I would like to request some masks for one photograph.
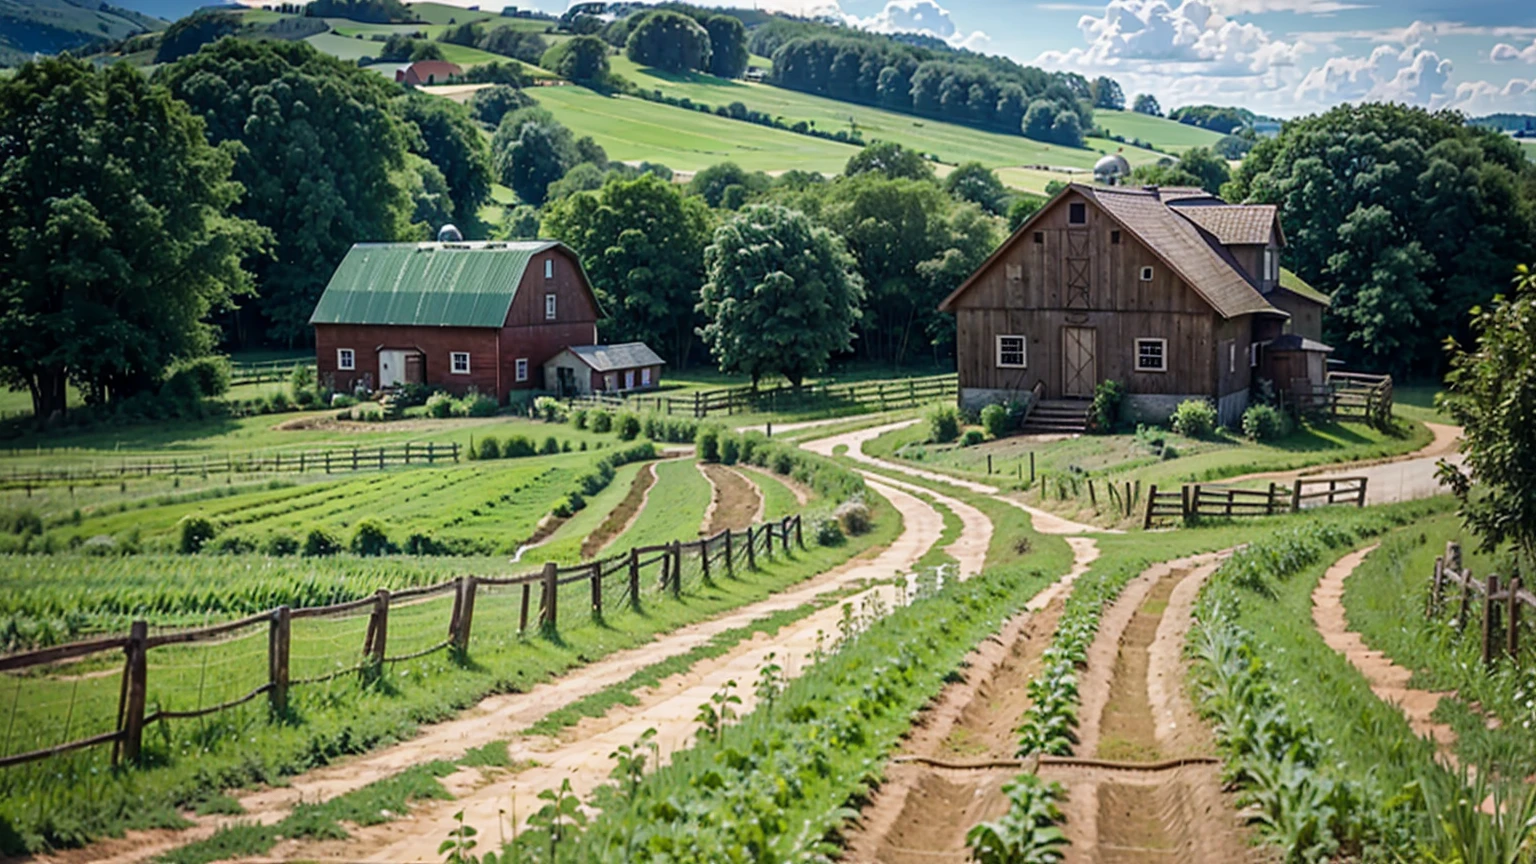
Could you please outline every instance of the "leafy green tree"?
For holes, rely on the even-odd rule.
[[[240,17],[227,12],[206,10],[195,12],[170,24],[161,35],[154,62],[161,64],[172,62],[197,51],[204,45],[216,41],[224,36],[236,34],[241,28]]]
[[[270,337],[294,342],[310,339],[309,317],[330,275],[354,242],[393,240],[407,235],[412,206],[405,173],[409,128],[390,108],[397,89],[378,75],[322,54],[305,42],[223,40],[158,71],[155,78],[205,120],[208,139],[215,143],[230,142],[235,158],[234,177],[248,192],[234,212],[271,229],[276,239],[274,254],[246,262],[255,275]]]
[[[1063,107],[1060,103],[1046,99],[1037,99],[1030,104],[1023,121],[1023,136],[1036,140],[1072,147],[1082,146],[1082,124],[1080,118],[1073,110]]]
[[[535,100],[516,87],[505,85],[496,85],[475,91],[466,104],[473,118],[490,127],[496,127],[508,113],[536,105]]]
[[[548,185],[546,204],[564,200],[580,192],[594,191],[602,188],[608,176],[604,168],[592,162],[583,162],[573,166],[562,178]]]
[[[436,230],[445,224],[455,221],[457,211],[446,179],[436,165],[420,156],[410,154],[405,175],[413,206],[411,220],[416,237],[423,240],[436,240]]]
[[[1196,147],[1185,152],[1179,159],[1176,167],[1198,179],[1196,185],[1216,196],[1230,177],[1230,170],[1225,159],[1217,155],[1210,148]]]
[[[540,214],[537,208],[525,204],[507,208],[502,223],[493,230],[493,238],[499,240],[525,240],[540,238]]]
[[[1093,107],[1111,110],[1123,110],[1125,106],[1125,98],[1124,93],[1119,83],[1110,78],[1101,76],[1092,83],[1091,87]]]
[[[1470,349],[1462,348],[1454,339],[1448,340],[1451,367],[1446,379],[1445,408],[1462,427],[1464,468],[1442,461],[1439,473],[1461,501],[1461,513],[1467,524],[1479,534],[1486,549],[1493,550],[1507,543],[1515,549],[1519,572],[1529,584],[1536,559],[1536,423],[1531,423],[1530,410],[1536,403],[1536,317],[1530,313],[1536,302],[1536,271],[1525,265],[1519,265],[1511,294],[1495,293],[1488,306],[1471,309],[1471,332],[1476,344]]]
[[[256,223],[232,215],[243,189],[232,178],[233,150],[209,145],[201,122],[166,90],[124,63],[102,70],[68,56],[23,64],[11,78],[0,79],[0,383],[28,390],[36,417],[47,418],[66,409],[66,384],[75,384],[92,404],[121,399],[157,386],[171,362],[208,352],[217,333],[204,319],[251,291],[252,281],[241,260],[260,251],[270,238]]]
[[[1007,219],[1010,232],[1016,231],[1032,216],[1044,206],[1046,199],[1031,195],[1022,195],[1015,198],[1009,208]]]
[[[610,76],[610,69],[608,57],[608,47],[604,41],[596,36],[584,35],[571,38],[552,47],[543,55],[539,65],[561,77],[580,84],[601,86],[607,83]]]
[[[1167,187],[1199,187],[1201,182],[1199,177],[1180,168],[1177,162],[1166,163],[1149,163],[1138,166],[1131,172],[1130,179],[1134,185],[1153,185]]]
[[[993,171],[979,162],[971,162],[960,166],[944,179],[944,189],[958,199],[976,204],[991,213],[998,214],[1004,209],[1004,203],[1008,194],[1006,188]]]
[[[699,332],[722,371],[750,375],[754,388],[764,375],[781,373],[798,388],[807,376],[823,372],[832,354],[851,350],[863,295],[861,281],[840,240],[829,230],[815,226],[804,214],[776,205],[754,205],[716,230],[704,257],[707,280],[702,289],[699,310],[706,322]]]
[[[696,173],[688,188],[690,194],[701,196],[713,208],[721,207],[728,187],[739,186],[753,192],[765,191],[772,183],[766,174],[748,172],[733,162],[726,162],[715,165]]]
[[[508,26],[493,28],[481,34],[475,46],[489,52],[506,56],[534,65],[538,65],[549,48],[548,42],[540,34]]]
[[[750,59],[745,24],[735,16],[724,14],[702,16],[700,22],[709,37],[711,52],[708,67],[710,73],[719,77],[733,79],[742,77],[746,73]]]
[[[1395,372],[1434,372],[1443,359],[1436,343],[1448,327],[1462,327],[1467,310],[1487,302],[1491,286],[1500,283],[1518,262],[1536,259],[1536,168],[1507,135],[1466,125],[1460,115],[1385,104],[1349,105],[1287,123],[1277,137],[1260,140],[1223,190],[1224,198],[1278,204],[1287,242],[1288,267],[1334,299],[1332,313],[1324,319],[1326,337],[1345,360]]]
[[[1179,108],[1170,112],[1168,118],[1182,123],[1212,130],[1225,134],[1231,134],[1251,124],[1255,118],[1253,112],[1240,108],[1209,105],[1198,105]]]
[[[434,42],[419,40],[413,44],[408,60],[413,63],[430,60],[443,60],[444,56],[441,46]]]
[[[577,194],[548,206],[542,233],[565,243],[577,252],[596,287],[607,318],[600,327],[608,338],[623,341],[644,341],[671,358],[676,367],[686,365],[697,323],[695,309],[698,287],[703,281],[704,249],[709,240],[710,216],[700,198],[683,196],[673,184],[648,173],[633,180],[609,182],[596,191]]]
[[[1133,109],[1136,113],[1140,113],[1158,117],[1162,117],[1162,110],[1159,102],[1156,97],[1150,94],[1140,94],[1134,99]]]
[[[501,182],[510,187],[526,203],[539,207],[545,202],[549,185],[561,179],[580,159],[575,140],[568,128],[559,123],[550,112],[540,107],[530,107],[505,115],[493,139],[491,147],[495,171]]]
[[[849,160],[844,171],[845,176],[851,177],[865,173],[876,172],[889,179],[904,178],[916,180],[932,180],[934,175],[933,167],[920,153],[893,142],[879,142],[867,146]]]
[[[1223,158],[1230,160],[1242,160],[1255,144],[1255,138],[1229,134],[1221,138],[1212,148],[1214,152]]]
[[[626,56],[637,64],[674,72],[708,69],[711,55],[710,37],[706,30],[689,16],[667,10],[657,10],[644,13],[644,17],[632,30],[626,43]]]
[[[461,220],[472,219],[489,196],[492,177],[489,147],[466,108],[449,100],[412,92],[396,103],[398,114],[415,128],[417,134],[411,148],[414,153],[430,161],[440,172],[446,183],[453,210]]]

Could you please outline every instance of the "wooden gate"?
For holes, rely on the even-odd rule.
[[[1064,327],[1062,331],[1063,345],[1063,396],[1069,398],[1092,398],[1097,383],[1096,362],[1096,330],[1091,328]]]

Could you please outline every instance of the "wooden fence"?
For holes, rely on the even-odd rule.
[[[254,384],[288,380],[295,366],[303,366],[314,370],[316,364],[312,358],[295,358],[297,359],[253,362],[230,362],[231,385]]]
[[[842,407],[856,407],[881,411],[913,407],[957,395],[958,379],[955,374],[922,378],[867,382],[843,385],[825,384],[807,385],[797,389],[788,384],[755,390],[750,387],[727,388],[695,392],[688,396],[637,393],[620,396],[598,394],[571,400],[573,404],[622,410],[689,416],[700,419],[719,414],[727,415],[800,410],[826,410]]]
[[[1379,426],[1390,424],[1393,408],[1393,381],[1391,376],[1344,372],[1328,372],[1326,384],[1314,385],[1302,379],[1291,382],[1291,406],[1296,412],[1306,415],[1324,415],[1334,420],[1347,419],[1357,420]]]
[[[1176,517],[1186,521],[1192,518],[1267,516],[1299,511],[1310,507],[1349,504],[1364,507],[1368,477],[1344,478],[1297,478],[1289,488],[1273,482],[1265,489],[1247,489],[1211,484],[1186,484],[1178,491],[1160,491],[1156,485],[1150,486],[1143,523],[1143,529],[1150,529],[1156,520]]]
[[[159,475],[206,476],[213,474],[334,472],[376,470],[399,465],[433,465],[438,461],[459,462],[461,451],[459,443],[404,444],[364,448],[355,447],[318,450],[239,454],[182,458],[160,458],[50,469],[0,471],[0,489],[30,488],[35,485],[135,479]]]
[[[113,744],[113,762],[138,760],[146,727],[153,723],[201,717],[235,708],[266,695],[273,717],[286,715],[290,689],[355,675],[370,681],[387,665],[446,650],[469,655],[477,604],[500,603],[499,614],[482,630],[486,639],[504,639],[506,632],[489,632],[496,622],[516,622],[516,635],[527,633],[531,623],[552,634],[572,611],[561,612],[562,602],[600,621],[604,611],[622,607],[640,610],[645,596],[678,598],[690,584],[710,585],[715,578],[733,578],[740,568],[756,570],[760,561],[790,555],[792,545],[804,549],[802,518],[798,515],[735,532],[727,530],[693,542],[632,548],[625,554],[572,566],[546,563],[540,571],[511,577],[464,576],[440,584],[397,591],[379,590],[373,596],[329,606],[292,609],[288,605],[214,626],[151,634],[147,621],[134,621],[127,635],[109,636],[0,657],[0,671],[17,684],[5,741],[9,750],[24,682],[70,682],[75,687],[101,673],[70,674],[85,669],[111,671],[111,653],[123,652],[115,723],[110,730],[71,739],[68,719],[58,742],[22,752],[0,752],[0,767],[16,765],[103,744]],[[253,636],[263,627],[267,632],[264,683],[213,704],[203,704],[201,682],[196,702],[180,709],[157,704],[151,711],[149,663],[151,652],[173,646],[218,645]],[[301,679],[290,676],[294,622],[325,619],[335,623],[342,633],[364,633],[358,653],[319,658],[318,673]],[[392,611],[416,618],[418,630],[407,634],[407,644],[397,649],[390,631]],[[366,629],[339,626],[367,615]],[[451,599],[451,608],[439,609],[426,604]],[[222,675],[238,675],[221,660]],[[75,701],[71,696],[67,716],[73,717]],[[323,644],[334,644],[338,637],[332,632]]]
[[[1481,653],[1485,666],[1492,666],[1500,656],[1519,658],[1522,606],[1536,611],[1536,595],[1523,587],[1521,577],[1513,577],[1506,582],[1494,573],[1479,582],[1462,564],[1462,551],[1458,542],[1447,542],[1445,553],[1435,559],[1426,611],[1429,618],[1437,618],[1444,614],[1448,600],[1455,603],[1454,623],[1458,631],[1464,631],[1469,621],[1474,603],[1481,605],[1482,632]]]

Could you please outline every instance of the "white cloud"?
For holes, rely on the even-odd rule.
[[[1536,78],[1529,80],[1516,78],[1502,85],[1480,80],[1458,84],[1446,106],[1459,110],[1470,116],[1478,116],[1505,111],[1531,104],[1536,98]]]
[[[966,34],[955,23],[949,11],[935,0],[889,0],[880,12],[867,18],[850,15],[843,16],[849,25],[883,33],[916,33],[928,35],[944,40],[953,47],[979,51],[988,50],[992,40],[982,30]]]
[[[1303,43],[1289,43],[1273,39],[1261,27],[1225,18],[1201,0],[1185,0],[1175,8],[1163,0],[1111,0],[1101,18],[1085,14],[1077,25],[1089,47],[1047,52],[1038,59],[1044,64],[1058,67],[1131,68],[1152,62],[1197,64],[1202,75],[1256,75],[1277,67],[1294,65],[1298,55],[1308,50]]]
[[[1533,40],[1530,46],[1521,49],[1507,43],[1497,43],[1490,52],[1490,59],[1494,62],[1519,62],[1536,64],[1536,40]]]
[[[1223,15],[1253,14],[1275,12],[1289,12],[1307,15],[1330,15],[1344,11],[1372,8],[1371,4],[1348,2],[1341,0],[1213,0],[1213,4]]]
[[[1452,68],[1451,61],[1441,58],[1432,50],[1381,45],[1365,57],[1334,57],[1308,72],[1296,90],[1297,100],[1329,105],[1348,101],[1381,100],[1426,105],[1443,100]]]

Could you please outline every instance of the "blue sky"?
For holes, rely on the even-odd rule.
[[[836,16],[867,29],[925,31],[966,47],[1049,68],[1117,78],[1129,95],[1150,91],[1167,108],[1201,102],[1238,105],[1283,118],[1312,112],[1347,101],[1391,100],[1438,108],[1451,106],[1475,115],[1499,111],[1536,113],[1536,1],[1522,0],[1170,0],[754,0],[760,8]],[[540,0],[541,7],[556,12],[568,5],[564,0]],[[719,5],[747,5],[751,0]]]

